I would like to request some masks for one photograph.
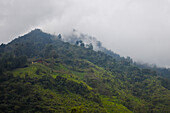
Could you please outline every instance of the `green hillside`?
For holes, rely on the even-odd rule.
[[[2,44],[0,47],[0,82],[1,80],[0,89],[0,112],[46,112],[81,113],[133,113],[170,113],[170,97],[169,82],[164,80],[165,78],[158,76],[157,72],[150,69],[144,69],[136,67],[126,60],[121,61],[117,61],[111,56],[99,51],[97,52],[92,50],[92,48],[86,48],[83,46],[72,45],[63,41],[58,37],[45,33],[38,29],[36,29],[25,35],[14,40],[6,45]]]

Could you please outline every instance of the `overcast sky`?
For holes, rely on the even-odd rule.
[[[17,37],[26,33],[35,28],[39,28],[46,32],[58,34],[58,33],[67,34],[74,29],[75,29],[81,32],[95,37],[102,42],[104,46],[123,56],[128,56],[132,57],[135,61],[141,61],[150,63],[154,63],[160,66],[170,66],[170,0],[0,0],[0,43],[7,43]]]

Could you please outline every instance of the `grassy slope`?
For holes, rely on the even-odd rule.
[[[14,76],[16,77],[18,76],[22,78],[28,77],[33,79],[34,78],[40,79],[41,78],[45,75],[46,76],[51,76],[54,78],[57,76],[61,76],[65,77],[69,80],[74,81],[72,82],[77,82],[78,84],[83,83],[84,86],[88,86],[87,87],[89,91],[93,91],[96,89],[94,89],[85,83],[85,81],[83,81],[85,75],[86,75],[93,72],[90,71],[93,71],[94,76],[99,77],[105,73],[107,73],[103,68],[99,68],[99,67],[95,65],[90,62],[84,60],[79,62],[87,63],[90,67],[86,69],[81,69],[74,70],[69,66],[63,65],[65,64],[54,64],[56,65],[52,68],[50,68],[46,66],[45,65],[49,65],[44,63],[44,65],[43,65],[38,63],[29,65],[28,67],[24,68],[17,69],[13,71]],[[131,111],[129,110],[118,101],[117,102],[112,100],[115,100],[107,97],[101,96],[100,95],[101,104],[91,101],[90,100],[73,93],[65,94],[64,93],[65,97],[62,96],[59,91],[55,91],[48,89],[44,90],[40,85],[36,86],[38,87],[42,90],[36,90],[45,97],[42,98],[45,98],[45,103],[51,103],[57,104],[54,102],[52,102],[56,99],[66,111],[69,111],[75,107],[77,109],[88,112],[90,111],[94,111],[98,109],[101,109],[100,112],[113,112],[113,111],[117,113],[130,113]],[[43,92],[49,92],[55,97],[53,98],[48,100],[44,95],[47,94]],[[60,106],[53,106],[53,109],[49,106],[49,108],[55,111]],[[80,98],[80,100],[77,100],[75,99]],[[40,92],[42,91],[43,93]],[[57,97],[59,98],[54,98]],[[61,101],[62,99],[62,103]]]

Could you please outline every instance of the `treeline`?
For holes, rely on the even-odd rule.
[[[0,59],[0,74],[1,74],[5,71],[10,71],[16,68],[20,68],[26,66],[27,58],[27,57],[23,55],[18,57],[15,57],[15,55],[11,53],[7,53],[3,55]]]

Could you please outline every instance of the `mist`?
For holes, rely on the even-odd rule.
[[[39,28],[46,32],[53,34],[68,34],[74,29],[78,30],[78,31],[89,35],[96,38],[103,43],[103,46],[123,56],[129,56],[136,61],[145,62],[153,64],[157,64],[159,66],[170,67],[170,55],[169,51],[170,47],[170,0],[104,0],[98,0],[94,1],[88,0],[50,0],[46,1],[40,0],[0,0],[0,43],[7,43],[17,37],[26,33],[35,28]]]

